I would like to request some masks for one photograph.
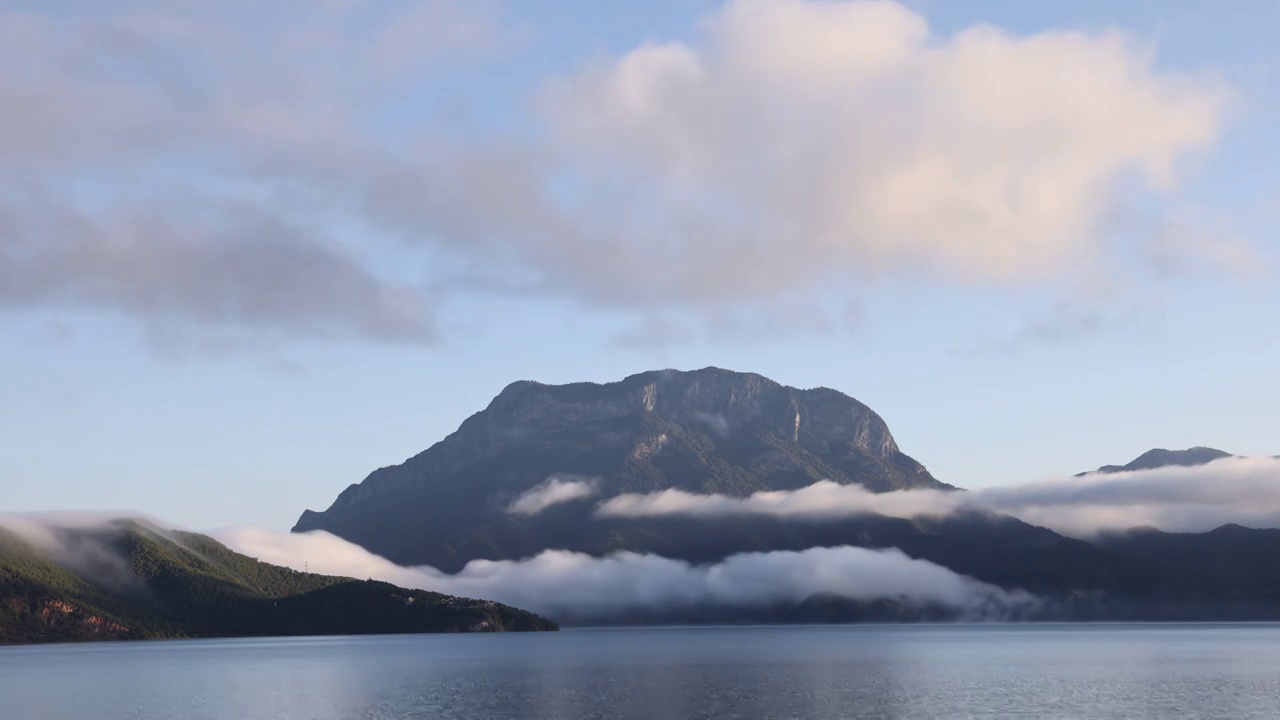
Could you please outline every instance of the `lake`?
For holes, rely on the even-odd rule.
[[[690,628],[569,630],[560,633],[174,641],[0,648],[0,718],[11,719],[177,720],[248,719],[366,720],[400,718],[733,718],[1188,717],[1215,718],[1280,717],[1280,625],[1266,624],[1126,625],[1028,625]]]

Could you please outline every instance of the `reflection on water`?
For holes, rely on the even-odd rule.
[[[0,648],[0,718],[175,720],[256,719],[368,720],[386,718],[598,718],[867,717],[871,718],[1192,716],[1221,718],[1280,717],[1280,625],[981,626],[698,628],[567,631],[559,634],[222,640]]]

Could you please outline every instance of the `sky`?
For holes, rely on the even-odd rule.
[[[286,530],[305,508],[324,509],[343,488],[438,441],[512,381],[611,381],[645,369],[716,366],[759,373],[793,386],[830,386],[864,401],[886,419],[901,447],[943,481],[975,489],[1125,462],[1149,448],[1207,445],[1246,455],[1277,454],[1275,407],[1280,406],[1276,215],[1280,206],[1276,28],[1280,4],[1270,2],[854,2],[807,0],[659,0],[651,3],[286,0],[277,3],[128,0],[112,3],[8,0],[0,9],[0,499],[5,511],[139,510],[197,530],[243,524]]]

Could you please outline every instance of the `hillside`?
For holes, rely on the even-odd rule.
[[[1280,601],[1280,573],[1276,569],[1276,558],[1280,556],[1280,529],[1255,529],[1229,524],[1204,533],[1172,533],[1146,528],[1105,535],[1095,541],[1100,547],[1141,561],[1149,565],[1191,574],[1201,579],[1204,586],[1225,589],[1224,596],[1255,598],[1271,602]]]
[[[527,612],[488,601],[464,599],[418,590],[407,590],[384,583],[306,573],[263,563],[232,551],[208,537],[191,533],[161,532],[138,522],[122,521],[91,529],[55,529],[56,548],[40,549],[13,532],[0,528],[0,643],[188,637],[494,631],[555,629],[554,623]]]

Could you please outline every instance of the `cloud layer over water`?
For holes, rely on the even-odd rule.
[[[661,557],[624,552],[601,558],[554,549],[520,561],[473,561],[454,576],[427,567],[409,568],[399,566],[328,533],[284,534],[246,527],[217,533],[217,538],[233,549],[271,563],[360,578],[371,577],[402,585],[457,595],[493,599],[554,617],[603,618],[636,610],[683,609],[711,603],[734,607],[761,607],[781,603],[799,603],[813,594],[827,592],[861,600],[894,599],[949,607],[975,620],[1034,603],[1034,598],[1024,593],[1005,591],[955,573],[933,563],[912,559],[896,550],[872,550],[851,547],[815,548],[799,552],[773,552],[736,555],[714,565],[698,566]]]

